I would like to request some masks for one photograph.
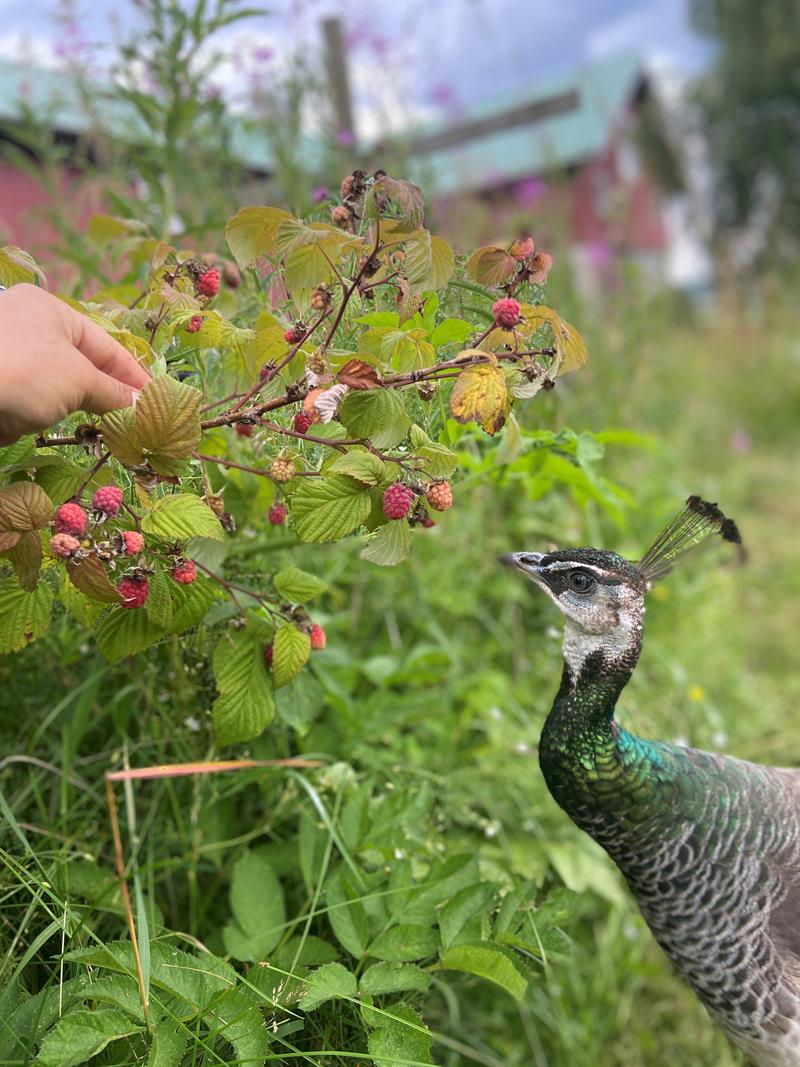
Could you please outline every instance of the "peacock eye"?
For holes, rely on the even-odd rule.
[[[574,591],[580,593],[586,593],[595,585],[595,579],[583,571],[577,571],[570,572],[568,580],[570,588]]]

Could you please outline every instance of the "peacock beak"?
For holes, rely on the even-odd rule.
[[[540,565],[545,554],[532,552],[521,552],[505,555],[500,558],[500,562],[535,579],[540,578]]]

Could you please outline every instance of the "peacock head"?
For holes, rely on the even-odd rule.
[[[718,533],[726,540],[741,545],[741,540],[735,523],[724,516],[717,506],[693,496],[688,499],[685,510],[670,523],[639,562],[634,563],[613,552],[587,548],[568,549],[546,553],[522,552],[503,557],[502,561],[528,576],[554,601],[566,618],[564,650],[567,663],[575,678],[590,655],[600,655],[605,663],[620,661],[634,663],[641,647],[646,592],[653,582],[667,574],[678,557],[712,533]]]

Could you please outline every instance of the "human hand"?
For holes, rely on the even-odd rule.
[[[11,444],[24,434],[41,431],[79,410],[100,414],[131,405],[150,377],[133,356],[96,324],[54,296],[31,284],[18,284],[0,293],[0,446]]]

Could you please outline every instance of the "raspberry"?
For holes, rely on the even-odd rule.
[[[125,577],[118,584],[117,589],[122,599],[122,607],[128,609],[141,608],[148,598],[149,590],[149,584],[147,578],[141,578]]]
[[[130,556],[138,555],[144,549],[144,538],[142,534],[137,531],[121,531],[121,537],[124,545],[125,553]]]
[[[112,517],[118,513],[121,507],[123,499],[123,492],[119,487],[111,485],[100,487],[93,495],[91,505],[93,510],[103,513],[107,516]]]
[[[340,197],[344,200],[353,194],[356,186],[356,182],[354,177],[351,173],[343,179],[340,188]]]
[[[316,624],[312,624],[310,632],[310,644],[312,650],[321,650],[325,649],[327,641],[325,632],[322,626]]]
[[[284,484],[290,481],[296,472],[294,461],[290,458],[278,457],[272,463],[269,469],[269,474],[272,479],[279,484]]]
[[[414,494],[411,489],[401,483],[397,482],[387,488],[383,497],[383,510],[388,519],[398,520],[404,518],[408,513],[414,500]]]
[[[300,412],[295,415],[293,422],[293,427],[296,432],[305,434],[313,423],[312,417],[304,412]]]
[[[71,558],[80,547],[80,541],[72,535],[65,533],[57,533],[52,536],[50,543],[51,552],[56,556],[65,559]]]
[[[203,326],[203,317],[200,315],[193,315],[187,324],[185,328],[188,333],[197,333]]]
[[[421,525],[426,529],[431,528],[437,525],[433,518],[426,514],[420,520]]]
[[[291,345],[297,344],[303,340],[306,331],[299,325],[295,325],[285,331],[284,338],[287,343]]]
[[[275,526],[279,526],[285,523],[287,515],[287,510],[284,504],[280,503],[276,503],[269,508],[268,515],[268,519],[271,525]]]
[[[65,533],[80,537],[86,533],[88,526],[88,517],[84,509],[75,503],[65,503],[58,508],[55,515],[55,529],[57,533]]]
[[[436,511],[447,511],[452,505],[453,501],[452,490],[448,481],[440,481],[432,484],[427,490],[425,495],[429,505]]]
[[[512,329],[519,324],[521,318],[520,313],[521,310],[519,302],[511,298],[503,298],[495,302],[492,308],[492,312],[496,323],[504,329]]]
[[[235,432],[239,435],[247,438],[251,437],[254,431],[254,428],[252,424],[246,423],[240,421],[240,422],[235,423]]]
[[[225,261],[223,268],[223,280],[228,287],[233,289],[238,288],[241,283],[241,274],[237,266],[233,263],[229,261]]]
[[[219,291],[221,277],[220,272],[216,267],[212,267],[199,275],[197,283],[198,292],[202,295],[210,298],[216,296]]]
[[[319,287],[312,292],[310,299],[310,306],[317,311],[322,311],[329,307],[331,303],[331,295],[326,289]]]
[[[271,668],[273,661],[273,643],[270,642],[264,646],[263,654],[264,661],[267,668]]]
[[[349,230],[351,227],[351,214],[347,207],[340,205],[333,208],[331,214],[331,218],[334,225],[341,229],[345,229]]]
[[[181,559],[175,563],[172,569],[172,576],[174,580],[183,585],[188,585],[193,583],[197,576],[197,569],[194,561],[187,559]]]
[[[533,238],[529,236],[527,237],[522,237],[513,242],[509,250],[509,254],[518,261],[522,262],[529,258],[533,253],[535,249]]]

